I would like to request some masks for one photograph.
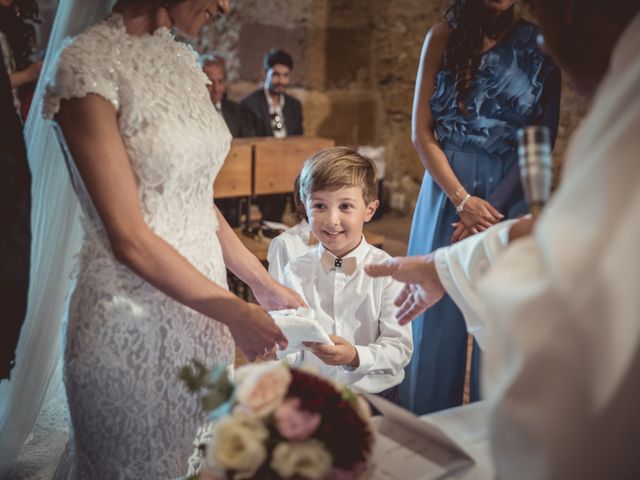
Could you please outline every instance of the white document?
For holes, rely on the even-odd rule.
[[[448,435],[437,425],[425,422],[410,412],[380,397],[368,394],[363,395],[384,415],[373,417],[372,422],[377,432],[373,455],[375,467],[372,480],[426,480],[443,478],[455,472],[473,465],[473,461],[460,444]]]
[[[264,220],[263,219],[262,224],[267,228],[273,230],[279,230],[284,231],[288,229],[289,228],[286,224],[279,222]]]
[[[315,315],[314,311],[308,308],[299,308],[296,310],[292,309],[275,311],[269,312],[276,324],[287,338],[288,342],[288,348],[280,354],[292,353],[305,349],[304,342],[312,342],[333,345],[327,333],[315,319]]]

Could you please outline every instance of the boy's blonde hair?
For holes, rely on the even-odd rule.
[[[361,186],[364,200],[366,205],[378,199],[377,173],[373,161],[367,157],[348,147],[333,147],[318,152],[307,159],[302,168],[300,175],[300,197],[304,205],[312,193],[322,190],[333,191],[343,187]]]

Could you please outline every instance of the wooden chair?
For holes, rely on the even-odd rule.
[[[213,186],[214,196],[215,199],[237,198],[237,224],[240,224],[240,219],[243,203],[248,204],[252,194],[253,148],[251,144],[247,142],[234,140],[223,165],[216,178]]]
[[[252,193],[252,145],[249,143],[234,141],[222,167],[218,174],[214,183],[214,198],[218,199],[240,197],[249,197]]]
[[[330,139],[315,137],[289,137],[282,139],[278,139],[271,137],[256,139],[254,146],[254,183],[253,196],[283,193],[289,193],[293,191],[294,182],[299,173],[304,162],[308,157],[322,149],[334,146],[335,142]]]

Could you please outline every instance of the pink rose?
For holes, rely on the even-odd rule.
[[[309,412],[299,408],[301,402],[299,398],[289,398],[276,410],[275,415],[276,426],[280,434],[286,439],[296,441],[306,439],[316,431],[321,421],[321,414]]]
[[[236,399],[241,409],[245,409],[259,416],[265,416],[271,413],[277,406],[281,404],[287,393],[291,379],[291,374],[287,366],[280,362],[266,362],[264,363],[247,365],[238,369],[235,376],[238,384],[236,392]]]

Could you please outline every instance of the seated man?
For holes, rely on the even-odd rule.
[[[301,102],[285,93],[290,80],[290,73],[294,66],[292,57],[287,53],[278,49],[271,49],[264,56],[262,75],[264,82],[263,86],[249,95],[241,101],[242,111],[242,130],[245,136],[273,136],[277,138],[303,135],[303,119]],[[276,194],[259,197],[257,202],[265,220],[281,221],[288,195]]]
[[[240,105],[237,103],[228,99],[226,91],[226,63],[224,57],[220,54],[215,52],[202,55],[199,60],[199,64],[211,82],[211,84],[207,86],[211,100],[218,112],[222,114],[225,121],[233,137],[241,137],[241,126]]]
[[[290,136],[303,135],[303,120],[301,103],[296,99],[286,94],[286,89],[289,83],[291,71],[294,65],[292,57],[286,52],[276,49],[271,49],[265,54],[262,68],[263,87],[256,90],[241,101],[243,107],[242,126],[247,136],[273,136],[279,138]]]

